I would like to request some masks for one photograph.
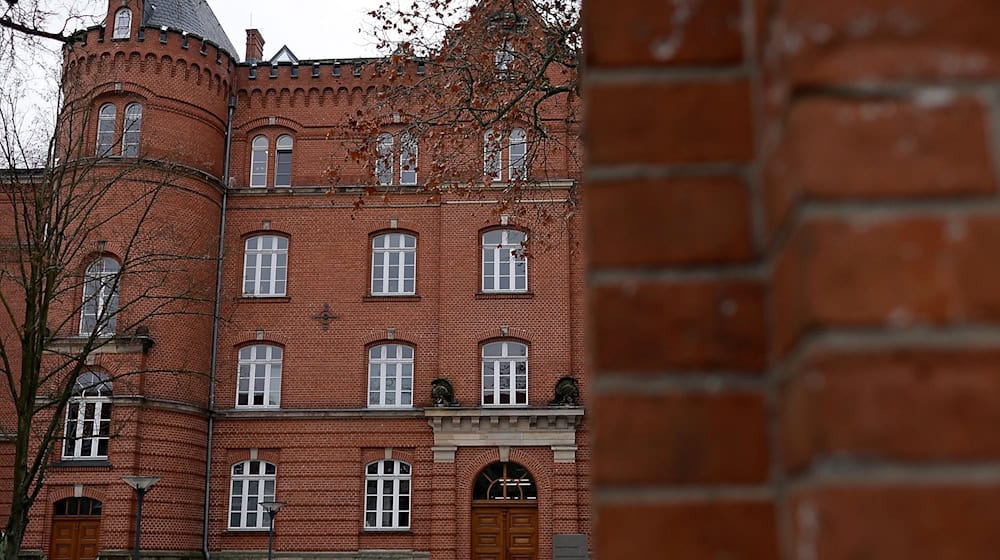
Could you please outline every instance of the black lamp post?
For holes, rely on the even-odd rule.
[[[122,480],[131,487],[135,491],[137,498],[137,511],[133,560],[140,560],[140,548],[142,509],[145,495],[153,485],[159,481],[161,477],[157,476],[123,476]]]
[[[260,502],[260,506],[269,514],[268,552],[268,560],[273,560],[273,544],[274,524],[274,520],[277,514],[285,504],[284,502],[270,501]]]

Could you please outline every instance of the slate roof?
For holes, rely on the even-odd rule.
[[[239,59],[239,53],[233,46],[206,0],[146,0],[143,15],[143,25],[157,27],[165,26],[200,36],[217,44],[237,60]]]

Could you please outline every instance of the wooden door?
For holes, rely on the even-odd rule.
[[[52,537],[49,560],[92,560],[98,556],[100,530],[100,518],[88,517],[58,517],[53,520],[52,531]]]
[[[472,510],[471,530],[472,534],[472,560],[536,560],[538,546],[537,507],[496,507],[490,506],[474,506]]]

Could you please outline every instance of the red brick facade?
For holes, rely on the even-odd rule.
[[[992,558],[997,548],[997,440],[988,434],[998,410],[998,334],[997,97],[996,80],[1000,72],[1000,4],[991,0],[709,0],[685,2],[587,0],[584,7],[587,68],[585,73],[588,276],[596,556],[603,560],[645,558],[798,560]]]
[[[66,53],[66,81],[97,110],[108,103],[116,106],[115,130],[121,130],[127,104],[143,105],[140,155],[176,165],[169,171],[183,175],[147,220],[170,250],[198,258],[178,273],[204,297],[186,304],[188,314],[156,318],[147,325],[152,349],[123,345],[95,357],[93,367],[113,375],[133,369],[158,370],[114,382],[113,431],[106,458],[58,460],[50,467],[44,491],[34,508],[23,550],[50,554],[55,503],[76,495],[101,501],[100,556],[123,556],[132,543],[136,504],[131,490],[118,479],[127,474],[151,474],[163,477],[144,500],[142,548],[162,558],[194,557],[206,552],[221,558],[265,554],[267,527],[250,530],[229,526],[234,464],[263,460],[276,468],[274,499],[287,503],[275,522],[275,549],[289,559],[298,553],[345,558],[470,559],[473,486],[481,470],[499,461],[526,466],[537,488],[537,559],[551,559],[553,534],[590,534],[589,450],[582,407],[550,406],[559,379],[584,376],[582,238],[576,219],[543,224],[500,215],[488,191],[483,199],[447,195],[431,202],[425,194],[401,192],[357,206],[358,193],[330,188],[327,173],[336,145],[327,138],[329,128],[349,117],[374,87],[366,73],[333,75],[333,63],[323,62],[314,78],[311,63],[279,65],[273,79],[268,68],[241,64],[214,44],[174,29],[142,28],[136,16],[127,38],[113,39],[114,16],[123,4],[142,14],[143,1],[110,2],[107,29],[88,29]],[[519,230],[546,242],[534,244],[527,260],[527,289],[511,293],[483,293],[481,236],[496,229]],[[366,465],[389,459],[410,465],[410,521],[397,531],[366,528]],[[515,407],[481,406],[483,345],[499,341],[527,346],[527,403]],[[386,343],[412,348],[412,406],[382,409],[369,406],[368,351]],[[372,294],[373,238],[384,233],[404,233],[415,237],[415,294],[388,297]],[[280,406],[241,406],[237,401],[240,350],[260,344],[281,348]],[[287,289],[271,298],[244,294],[245,243],[256,236],[277,236],[287,241]],[[562,181],[536,191],[539,206],[562,207],[577,173],[563,157]],[[267,188],[249,188],[253,138],[268,137]],[[291,187],[275,188],[276,144],[282,134],[293,138]],[[441,376],[451,381],[459,407],[435,407],[430,382]],[[218,339],[213,349],[213,302],[220,245],[222,266]],[[116,256],[117,221],[96,234],[106,255]],[[223,182],[228,125],[232,128],[229,177]],[[124,276],[122,290],[140,290]],[[118,187],[126,197],[131,183],[124,181]],[[96,121],[84,134],[97,137]],[[235,101],[230,124],[229,98]]]

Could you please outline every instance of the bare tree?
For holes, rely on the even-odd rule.
[[[68,100],[60,109],[54,132],[40,148],[32,143],[21,113],[18,93],[0,90],[0,126],[4,127],[0,150],[4,166],[0,171],[0,312],[0,389],[8,394],[14,426],[8,428],[13,451],[11,510],[2,536],[3,559],[17,559],[31,509],[43,487],[50,462],[75,446],[101,445],[114,432],[105,418],[89,418],[85,441],[81,441],[83,413],[68,415],[81,393],[99,391],[118,379],[129,389],[133,375],[153,372],[145,366],[122,366],[107,374],[95,375],[93,364],[98,355],[124,345],[151,345],[150,325],[165,315],[203,314],[212,307],[212,287],[196,284],[192,269],[216,262],[214,253],[173,229],[173,221],[154,218],[162,200],[185,188],[188,169],[140,156],[137,140],[141,121],[126,113],[122,132],[101,126],[101,111],[84,83],[63,83],[63,96]]]
[[[404,2],[387,2],[371,13],[379,48],[392,54],[371,65],[378,90],[367,96],[362,109],[332,135],[347,146],[345,160],[334,162],[330,170],[335,183],[367,183],[369,194],[387,191],[379,186],[417,184],[433,198],[446,191],[500,199],[498,211],[537,212],[538,206],[517,206],[532,189],[564,181],[572,204],[558,206],[560,212],[571,212],[576,200],[575,181],[579,172],[579,54],[581,46],[579,0],[417,0]]]

